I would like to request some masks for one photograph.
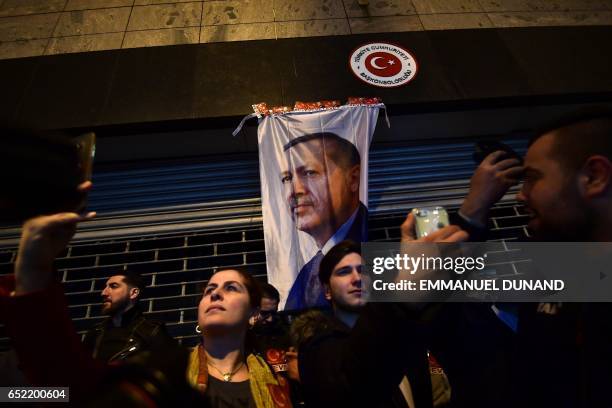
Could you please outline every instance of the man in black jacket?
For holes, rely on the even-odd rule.
[[[612,242],[612,110],[599,108],[590,108],[569,115],[543,128],[531,143],[525,158],[525,180],[517,199],[524,203],[530,218],[528,227],[533,237],[539,241],[589,242]],[[524,305],[519,312],[518,321],[520,380],[520,388],[525,400],[534,406],[569,406],[610,407],[612,402],[608,388],[612,381],[612,324],[610,320],[612,309],[609,303],[559,303],[553,304]],[[545,372],[538,375],[536,368],[546,367]]]
[[[163,323],[147,319],[139,308],[137,303],[144,285],[141,277],[134,273],[128,272],[112,276],[107,281],[105,287],[101,294],[103,298],[102,312],[109,317],[87,332],[84,341],[85,346],[91,350],[93,357],[109,362],[123,360],[141,351],[149,350],[158,345],[173,340],[168,334]]]
[[[609,303],[525,303],[514,306],[512,333],[500,319],[492,319],[487,304],[446,307],[447,314],[438,319],[440,331],[437,337],[448,343],[441,357],[459,401],[454,398],[453,403],[459,406],[594,407],[610,407],[612,402],[608,388],[612,381],[612,326],[610,319],[612,308]],[[531,142],[524,161],[524,182],[517,198],[524,205],[530,217],[528,227],[532,240],[544,242],[612,242],[612,112],[608,109],[590,108],[566,116],[542,128]],[[469,195],[461,210],[464,217],[486,226],[489,209],[515,180],[518,169],[494,165],[504,152],[497,152],[489,156],[473,176]],[[508,402],[492,404],[492,391]]]
[[[325,296],[332,304],[335,318],[328,322],[315,322],[310,326],[316,326],[316,330],[304,326],[298,345],[299,373],[306,404],[319,407],[335,406],[378,407],[432,407],[432,389],[424,332],[417,312],[401,304],[385,303],[366,304],[366,278],[361,273],[362,263],[360,245],[350,241],[344,241],[331,249],[322,260],[319,272],[319,276],[325,289]],[[443,239],[455,242],[465,240],[468,236],[457,227],[451,226],[432,234],[427,240]]]

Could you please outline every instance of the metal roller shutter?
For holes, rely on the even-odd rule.
[[[259,173],[257,160],[247,159],[228,162],[170,163],[139,169],[100,172],[94,176],[95,189],[90,196],[90,207],[100,212],[97,220],[84,224],[70,246],[57,260],[56,267],[67,295],[71,315],[78,331],[83,332],[100,320],[100,292],[108,276],[123,270],[136,270],[142,274],[148,286],[141,301],[145,310],[151,317],[166,321],[170,332],[187,345],[198,341],[193,329],[197,316],[196,304],[200,296],[199,285],[207,281],[216,268],[238,265],[245,266],[258,278],[265,279],[266,274],[259,188]],[[450,143],[402,147],[373,147],[370,156],[370,240],[393,241],[399,239],[399,227],[409,207],[438,204],[455,209],[466,194],[470,177],[475,167],[471,157],[473,142]],[[493,239],[509,239],[524,234],[525,217],[509,193],[492,214],[491,227]],[[0,275],[11,273],[18,240],[19,228],[0,228]],[[524,152],[527,141],[520,139],[505,141],[519,152]],[[7,340],[0,325],[0,349],[7,347]]]
[[[76,240],[86,240],[135,236],[215,228],[237,227],[261,223],[261,207],[258,163],[255,158],[226,162],[220,161],[183,164],[177,163],[155,165],[147,169],[107,171],[95,174],[93,179],[95,187],[90,196],[89,207],[99,213],[97,220],[86,224],[76,236]],[[373,147],[370,156],[369,207],[371,216],[401,212],[415,206],[434,205],[457,206],[465,195],[475,166],[472,160],[473,142],[467,141],[404,147]],[[0,232],[0,246],[16,244],[18,228],[2,228]],[[521,153],[526,150],[526,142],[523,138],[504,141]]]

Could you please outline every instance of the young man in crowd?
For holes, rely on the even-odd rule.
[[[277,313],[280,301],[280,295],[277,289],[272,285],[268,283],[261,284],[262,298],[260,307],[259,316],[258,322],[262,323],[267,324],[274,322],[278,317]]]
[[[327,298],[332,304],[334,317],[330,322],[324,317],[318,322],[310,316],[311,325],[302,325],[302,333],[297,336],[299,374],[306,403],[321,407],[345,405],[382,407],[429,407],[433,406],[432,389],[425,336],[417,311],[398,303],[366,304],[367,285],[361,272],[362,264],[360,245],[350,241],[343,241],[331,249],[322,260],[319,275]],[[426,242],[459,242],[467,239],[467,234],[455,226],[449,226],[425,238]],[[309,326],[317,326],[318,330],[311,330]],[[437,403],[443,405],[442,397]]]
[[[164,323],[151,320],[145,317],[138,306],[138,302],[145,285],[140,275],[130,272],[111,276],[106,282],[105,287],[101,293],[103,300],[102,313],[108,317],[88,331],[84,340],[85,346],[92,351],[93,357],[108,362],[112,361],[123,360],[139,352],[149,349],[153,346],[166,342],[173,341],[166,331]]]
[[[280,295],[277,289],[272,285],[268,283],[264,283],[260,285],[262,296],[259,314],[254,322],[251,331],[254,343],[253,346],[256,352],[262,356],[271,366],[277,372],[286,372],[286,364],[284,352],[289,346],[288,334],[289,328],[288,324],[282,319],[278,312],[278,307],[280,300]]]
[[[351,329],[355,326],[360,313],[366,303],[367,279],[362,273],[361,245],[351,241],[344,241],[339,244],[323,259],[319,273],[319,278],[325,289],[325,296],[332,304],[334,315],[346,328]],[[415,351],[415,364],[409,364],[406,370],[411,374],[402,378],[399,387],[400,393],[396,392],[393,398],[394,406],[405,406],[415,408],[414,393],[419,400],[426,400],[429,404],[430,395],[428,395],[427,390],[433,389],[434,406],[441,407],[448,403],[450,399],[450,388],[443,372],[439,371],[431,376],[432,386],[429,386],[423,370],[424,364],[422,356],[428,354],[421,344]],[[415,333],[413,338],[417,338],[421,334]],[[410,380],[416,388],[413,392]],[[420,395],[421,390],[425,390],[424,395]],[[423,402],[418,406],[422,406]]]

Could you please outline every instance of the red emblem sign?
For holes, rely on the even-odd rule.
[[[388,88],[400,86],[409,82],[415,77],[417,70],[417,62],[410,52],[399,46],[387,43],[369,43],[358,48],[352,53],[349,63],[354,74],[361,80],[371,85]]]

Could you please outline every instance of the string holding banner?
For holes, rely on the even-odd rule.
[[[283,107],[270,108],[264,103],[254,105],[255,113],[259,118],[258,135],[263,220],[268,280],[281,292],[281,305],[287,310],[328,306],[318,276],[319,265],[324,255],[336,244],[345,239],[362,242],[367,240],[368,164],[370,145],[380,109],[385,107],[378,98],[349,98],[349,104],[341,105],[336,101],[324,101],[313,103],[297,102],[293,108]]]

